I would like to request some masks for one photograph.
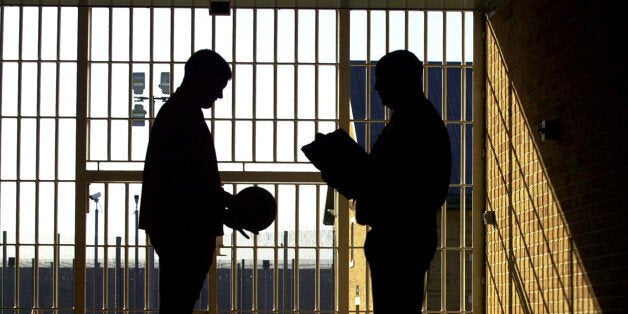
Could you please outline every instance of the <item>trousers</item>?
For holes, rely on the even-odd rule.
[[[151,242],[159,258],[159,314],[179,314],[192,313],[195,304],[198,299],[209,270],[212,264],[216,245],[216,236],[191,236],[175,237],[164,235],[150,235]]]

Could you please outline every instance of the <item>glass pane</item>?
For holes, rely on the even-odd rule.
[[[171,60],[171,40],[173,36],[171,34],[171,19],[172,9],[156,8],[152,10],[153,14],[152,27],[153,25],[152,42],[153,53],[152,58],[156,61],[167,61]]]
[[[236,33],[235,37],[236,43],[236,62],[249,62],[253,61],[253,42],[254,44],[253,38],[254,34],[253,27],[253,10],[249,9],[235,9],[236,23]]]
[[[275,28],[274,21],[275,15],[273,10],[267,9],[259,9],[255,11],[257,15],[256,38],[256,56],[258,62],[271,62],[274,60],[275,42]]]
[[[110,10],[107,8],[92,8],[91,13],[91,38],[92,38],[90,50],[91,54],[90,61],[105,61],[109,60],[109,35],[110,31],[109,18]]]
[[[185,62],[189,57],[193,51],[192,48],[192,42],[191,21],[192,11],[189,9],[178,9],[174,9],[174,27],[173,31],[174,51],[173,60],[181,62]]]
[[[319,62],[332,63],[336,62],[337,43],[336,38],[337,31],[336,26],[336,11],[330,10],[322,10],[318,12],[318,26],[319,28],[318,33],[318,44],[319,52],[318,59]]]
[[[294,62],[295,46],[295,10],[279,10],[277,13],[278,17],[277,18],[278,22],[277,27],[277,38],[278,46],[282,48],[277,51],[277,62]]]
[[[39,51],[39,33],[38,29],[39,23],[39,11],[37,7],[22,7],[22,26],[20,30],[21,34],[21,56],[22,60],[37,60]]]
[[[111,28],[112,44],[111,42],[112,50],[112,55],[111,59],[115,61],[129,61],[129,56],[130,34],[131,33],[130,22],[130,9],[126,8],[114,8],[112,11],[112,23]]]

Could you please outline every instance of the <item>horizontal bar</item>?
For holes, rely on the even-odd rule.
[[[221,179],[223,183],[288,183],[301,184],[308,183],[315,184],[324,183],[319,172],[251,172],[228,171],[220,173]],[[88,182],[111,183],[109,182],[132,183],[141,183],[142,179],[142,171],[85,171],[85,180]]]
[[[272,1],[264,0],[231,0],[231,8],[268,8],[291,9],[360,9],[413,10],[472,10],[479,9],[482,1],[474,0],[445,1],[441,0],[392,1],[388,0],[276,0]],[[1,0],[1,5],[41,6],[78,6],[101,7],[167,7],[190,8],[208,8],[210,0],[93,0]],[[213,0],[218,2],[228,0]]]

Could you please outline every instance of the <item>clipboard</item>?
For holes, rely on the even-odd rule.
[[[360,178],[364,174],[365,166],[368,156],[366,152],[347,132],[342,129],[338,129],[328,134],[317,133],[314,141],[302,147],[301,149],[305,155],[315,167],[321,171],[323,178],[329,186],[337,189],[340,193],[349,198],[355,198],[359,189]]]

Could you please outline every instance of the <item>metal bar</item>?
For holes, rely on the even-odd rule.
[[[293,86],[294,94],[294,117],[295,121],[299,116],[299,80],[299,75],[300,69],[303,65],[299,64],[299,53],[298,49],[299,45],[299,9],[294,10],[294,32],[293,57],[293,61],[295,65],[295,71],[293,72],[294,82]],[[293,125],[294,128],[296,124],[296,120]]]
[[[300,252],[299,247],[300,239],[299,235],[300,225],[300,219],[299,204],[301,185],[296,184],[295,187],[295,197],[294,199],[295,217],[294,244],[295,248],[294,253],[292,274],[293,272],[293,283],[292,287],[293,289],[293,293],[292,297],[294,301],[292,305],[292,310],[300,310],[299,301],[299,260]]]
[[[54,243],[53,260],[54,270],[53,270],[52,301],[52,307],[56,309],[59,307],[59,279],[60,257],[59,251],[60,247],[59,222],[58,219],[59,213],[58,206],[54,206],[53,211],[53,232],[55,239]],[[61,42],[60,37],[61,31],[62,11],[62,7],[57,7],[57,19],[56,32],[57,36],[56,47],[56,64],[55,101],[55,116],[58,116],[60,111],[60,68]],[[55,144],[55,160],[54,179],[55,177],[54,190],[55,200],[58,201],[59,195],[58,183],[59,175],[59,152],[60,136],[58,136],[59,132],[59,119],[55,118]],[[57,311],[52,313],[58,313]]]
[[[461,11],[461,54],[460,69],[461,73],[460,90],[461,91],[460,98],[461,113],[460,118],[462,121],[466,121],[466,69],[465,65],[466,61],[465,50],[465,35],[466,37],[465,13]],[[466,197],[467,189],[462,187],[460,198],[460,243],[462,248],[467,248],[467,226],[466,222],[467,216],[466,208],[467,204]],[[466,286],[467,276],[466,272],[467,254],[465,250],[461,250],[460,285],[460,293],[461,297],[460,304],[462,310],[467,310],[467,301]],[[466,150],[468,138],[466,132],[466,124],[461,124],[461,158],[460,162],[461,172],[461,183],[467,183],[466,178],[467,151]]]
[[[37,62],[37,75],[36,108],[36,117],[35,135],[36,139],[35,156],[35,175],[38,179],[40,171],[40,145],[37,144],[40,142],[41,116],[40,118],[41,108],[41,84],[42,86],[41,71],[42,31],[42,8],[39,6],[38,11],[37,31],[38,35],[38,45],[36,58]],[[40,224],[39,217],[39,209],[40,199],[38,191],[40,188],[40,183],[36,182],[34,187],[35,191],[34,226],[34,231],[35,235],[34,242],[35,246],[34,249],[33,278],[33,291],[39,292],[39,260],[40,256],[39,229]],[[39,308],[39,293],[33,293],[33,308]]]
[[[129,15],[128,23],[129,27],[128,58],[129,63],[127,69],[127,92],[129,96],[127,104],[127,114],[130,119],[130,123],[127,124],[127,161],[132,161],[133,151],[132,139],[133,137],[133,130],[132,126],[134,99],[133,93],[132,82],[133,65],[134,61],[132,57],[133,55],[133,28],[134,22],[133,17],[133,9],[129,7],[128,11]]]
[[[7,257],[6,250],[6,235],[7,231],[2,229],[2,265],[2,271],[0,271],[0,307],[4,308],[5,283],[4,276],[6,269],[6,261]],[[5,29],[4,25],[5,17],[5,11],[4,6],[0,6],[0,19],[3,23],[0,23],[0,50],[5,52],[4,43],[4,37]],[[0,110],[0,148],[2,145],[4,117]],[[0,95],[0,99],[3,99],[3,88],[1,88],[4,84],[3,75],[0,75]],[[2,55],[0,55],[0,73],[4,73],[4,60]],[[0,184],[0,195],[4,195],[2,193],[2,184]],[[0,154],[0,165],[2,165],[2,154]],[[0,178],[2,178],[3,174],[0,166]]]
[[[110,196],[109,189],[109,184],[104,184],[104,193],[103,198],[105,202],[104,205],[103,215],[104,217],[103,222],[104,226],[103,235],[103,247],[104,255],[103,253],[102,286],[102,304],[100,304],[100,308],[109,309],[109,265],[109,212],[110,214],[109,201]],[[99,260],[96,260],[96,267],[99,263]],[[96,245],[96,250],[99,250],[98,245]]]
[[[441,11],[443,32],[442,33],[443,50],[442,53],[442,64],[440,68],[441,74],[441,97],[442,101],[441,104],[442,119],[446,119],[447,99],[447,40],[446,36],[447,22],[446,24],[447,17],[444,11]],[[447,251],[443,250],[441,254],[441,309],[447,309],[447,291],[448,289],[447,282],[448,268],[447,270],[448,256]],[[448,231],[447,206],[447,201],[441,207],[441,232],[442,246],[448,247],[447,238]]]
[[[232,109],[230,125],[231,131],[231,141],[230,145],[231,151],[231,160],[234,161],[236,160],[236,147],[235,143],[236,137],[236,121],[238,117],[236,108],[238,103],[237,90],[237,75],[236,73],[238,68],[237,55],[236,51],[238,47],[236,37],[237,32],[238,28],[237,29],[238,10],[233,10],[232,27],[232,39],[231,37],[232,44],[231,59],[233,63],[233,74],[236,79],[232,81]],[[212,115],[214,114],[214,110],[212,110]]]
[[[16,135],[17,139],[16,158],[17,162],[16,177],[16,193],[15,232],[15,265],[14,304],[18,308],[20,305],[19,299],[20,283],[20,267],[19,267],[21,258],[20,253],[21,239],[20,235],[21,215],[21,203],[20,199],[22,178],[21,177],[21,134],[21,127],[23,114],[22,111],[22,103],[21,99],[22,91],[23,52],[22,50],[23,44],[23,22],[24,18],[23,7],[19,7],[19,15],[18,56],[17,93],[18,97],[17,102],[17,113],[18,117],[17,121],[17,130]]]
[[[111,118],[112,108],[112,64],[111,62],[112,58],[113,22],[113,16],[112,8],[109,8],[108,13],[108,26],[109,30],[108,37],[107,65],[107,129],[107,137],[106,160],[112,160],[112,126],[113,126]],[[90,139],[90,145],[91,143],[91,137]]]
[[[275,222],[274,227],[274,233],[273,231],[274,238],[273,253],[274,251],[273,261],[274,265],[273,270],[273,287],[272,292],[273,297],[272,308],[277,310],[279,307],[279,254],[280,250],[279,239],[280,234],[279,226],[281,217],[278,215]],[[279,190],[277,185],[275,185],[274,192],[275,198],[279,204],[280,199]]]
[[[272,160],[275,161],[277,160],[277,152],[276,148],[277,144],[277,129],[278,107],[278,101],[277,97],[278,93],[278,65],[276,64],[278,57],[279,42],[278,41],[278,14],[279,12],[277,8],[273,8],[273,13],[273,62],[275,62],[273,65],[273,71],[275,79],[273,83],[273,122],[272,120],[273,128],[273,147]]]
[[[485,37],[486,21],[483,13],[476,11],[473,15],[473,108],[473,119],[474,131],[472,136],[473,144],[473,158],[472,173],[474,185],[472,205],[472,213],[473,247],[472,254],[473,259],[472,270],[473,278],[472,283],[473,313],[481,313],[484,309],[484,285],[483,281],[485,270],[484,264],[485,262],[484,250],[485,236],[484,227],[482,223],[482,213],[486,198],[486,184],[484,175],[486,166],[484,153],[485,113],[484,111],[486,82],[485,81],[486,62]]]
[[[252,152],[251,161],[257,161],[256,154],[257,150],[256,131],[255,119],[257,118],[257,84],[257,42],[258,44],[257,35],[258,30],[257,25],[257,16],[258,10],[253,8],[253,19],[252,23],[253,31],[253,41],[252,45],[253,51],[252,59],[253,63],[252,70],[252,100],[253,120],[251,123],[252,131],[251,138],[252,148]],[[256,270],[258,268],[256,266],[252,269]],[[234,12],[238,12],[235,9]],[[234,40],[235,43],[235,37]]]
[[[89,102],[89,85],[90,73],[89,69],[91,16],[89,7],[81,6],[78,10],[77,45],[77,79],[76,138],[75,167],[76,183],[75,206],[76,211],[75,218],[75,255],[74,282],[74,307],[75,313],[84,313],[86,305],[85,303],[86,261],[86,236],[85,232],[86,216],[88,205],[88,182],[85,175],[85,170],[87,155],[86,142],[87,144],[87,129],[88,125],[87,116],[87,110]],[[84,0],[80,4],[84,4],[88,1]]]
[[[269,1],[249,0],[231,0],[231,4],[232,8],[273,8],[275,7],[283,9],[313,9],[317,8],[326,9],[343,9],[404,10],[404,9],[425,10],[433,9],[438,10],[472,10],[479,9],[478,1],[470,0],[449,1],[437,0],[395,1],[387,0],[371,0],[367,1],[359,0],[280,0]],[[41,0],[4,0],[3,3],[7,5],[29,5],[52,6],[88,6],[133,7],[171,7],[194,8],[207,8],[211,0],[179,0],[175,1],[167,0],[61,0],[47,1],[43,4]]]
[[[130,284],[129,275],[130,270],[129,259],[129,251],[130,245],[129,241],[130,237],[129,230],[130,224],[129,219],[130,213],[129,202],[130,198],[129,189],[129,183],[124,184],[125,200],[124,211],[125,215],[124,220],[124,265],[123,292],[122,292],[124,296],[122,304],[117,303],[118,305],[117,309],[129,309],[130,290],[129,288]],[[136,297],[134,289],[133,294],[134,301]],[[137,248],[138,244],[134,243],[134,248]],[[137,264],[137,258],[134,263]],[[118,289],[118,293],[121,293]]]
[[[321,304],[321,280],[320,253],[321,249],[320,242],[320,227],[322,219],[320,215],[321,209],[320,203],[321,195],[320,190],[321,186],[316,184],[316,208],[316,212],[315,239],[315,271],[314,292],[315,298],[314,311],[320,311],[321,307],[320,302]]]
[[[350,10],[338,10],[337,25],[338,65],[338,102],[339,124],[342,129],[349,130],[350,122],[350,58]],[[336,289],[336,308],[341,313],[347,313],[349,310],[349,284],[347,279],[349,274],[349,242],[344,240],[349,238],[349,204],[348,199],[338,194],[336,234],[337,240],[337,265],[335,279],[337,284]]]

